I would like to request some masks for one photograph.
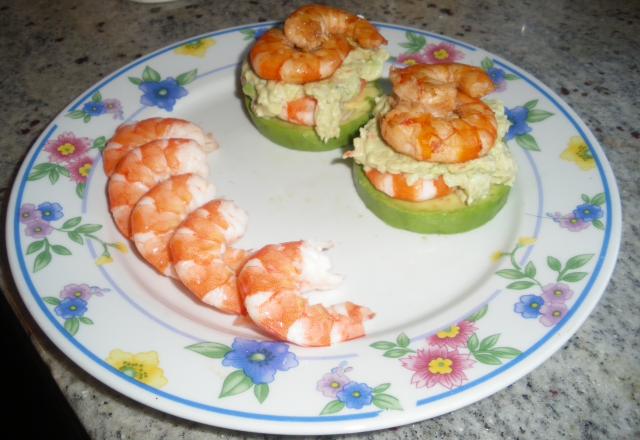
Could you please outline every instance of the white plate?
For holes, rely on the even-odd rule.
[[[458,41],[400,26],[379,25],[397,62],[450,60],[485,66],[501,85],[493,97],[503,100],[518,124],[517,136],[507,141],[519,165],[519,173],[506,207],[489,224],[468,233],[449,236],[427,236],[389,228],[366,209],[354,190],[348,165],[338,159],[341,152],[305,153],[281,148],[264,139],[249,122],[238,95],[238,66],[256,33],[273,23],[226,29],[172,45],[140,59],[102,80],[72,103],[46,129],[30,151],[15,182],[9,208],[6,239],[13,274],[26,305],[46,334],[73,360],[92,375],[123,394],[162,411],[215,426],[267,433],[302,434],[343,433],[387,428],[433,417],[477,401],[507,386],[543,362],[571,336],[594,308],[612,273],[620,241],[620,203],[614,177],[597,141],[570,108],[531,75],[495,56]],[[249,231],[239,244],[252,249],[268,243],[303,239],[332,240],[336,246],[329,252],[336,272],[346,275],[340,290],[311,296],[328,303],[349,300],[368,305],[377,313],[365,338],[327,348],[306,349],[284,344],[263,344],[264,337],[250,326],[196,302],[173,281],[159,276],[130,250],[109,217],[99,151],[104,142],[123,121],[170,115],[190,119],[215,134],[222,147],[208,158],[219,195],[233,199],[250,214]],[[182,95],[173,103],[150,97],[151,90],[163,87],[172,95]],[[259,365],[245,357],[259,351],[269,359]]]

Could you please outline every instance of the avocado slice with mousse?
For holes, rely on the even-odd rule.
[[[350,107],[350,114],[347,120],[341,124],[339,136],[324,142],[317,134],[313,127],[296,124],[274,117],[259,117],[253,112],[250,97],[245,94],[244,102],[251,119],[258,130],[272,142],[291,149],[307,151],[327,151],[337,149],[349,145],[360,129],[372,116],[372,112],[375,105],[375,98],[381,95],[382,91],[375,82],[369,82],[356,100],[345,104]]]
[[[472,230],[486,223],[494,217],[506,203],[511,187],[507,185],[493,184],[488,195],[468,205],[454,192],[444,197],[421,202],[411,202],[395,199],[376,189],[367,178],[361,165],[354,162],[352,171],[357,192],[369,210],[390,226],[420,233],[451,234]]]

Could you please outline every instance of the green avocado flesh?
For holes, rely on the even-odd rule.
[[[386,223],[394,227],[420,233],[441,234],[452,234],[472,230],[486,223],[494,217],[506,203],[511,188],[506,185],[493,185],[486,197],[467,206],[455,193],[440,198],[422,202],[410,202],[391,198],[374,187],[365,175],[361,165],[354,163],[353,168],[354,181],[358,193],[369,210]]]
[[[363,126],[372,116],[372,111],[375,104],[375,97],[381,95],[381,91],[375,84],[369,83],[358,105],[351,118],[341,125],[339,136],[324,142],[316,133],[313,127],[294,124],[277,118],[257,116],[251,109],[251,98],[245,95],[245,105],[252,120],[259,131],[272,142],[291,149],[307,151],[328,151],[347,146],[358,133],[359,128]]]

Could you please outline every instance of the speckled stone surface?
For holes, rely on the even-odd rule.
[[[403,2],[371,0],[330,2],[353,11],[365,11],[370,19],[422,28],[471,43],[503,57],[533,74],[566,100],[591,129],[604,148],[616,176],[623,202],[623,241],[619,259],[607,292],[588,320],[566,345],[537,369],[509,387],[473,405],[435,419],[393,429],[335,438],[410,439],[462,438],[467,439],[523,438],[640,439],[640,281],[638,275],[640,258],[640,88],[640,3],[636,1],[463,1]],[[148,52],[192,35],[240,24],[282,18],[302,2],[222,1],[218,2],[185,0],[153,5],[120,0],[34,0],[27,2],[0,0],[0,82],[3,104],[0,108],[0,193],[5,208],[16,166],[39,134],[65,105],[105,75]],[[102,385],[71,362],[37,328],[25,311],[11,280],[7,265],[2,263],[2,289],[31,334],[33,343],[51,370],[52,375],[92,438],[185,439],[261,438],[265,436],[223,430],[175,418],[139,404]]]

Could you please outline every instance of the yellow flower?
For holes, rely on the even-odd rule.
[[[89,175],[92,167],[92,163],[88,163],[79,168],[78,172],[81,176],[86,177]]]
[[[436,336],[441,339],[449,338],[453,338],[457,336],[458,335],[460,331],[460,327],[455,325],[446,330],[444,330],[437,333]]]
[[[428,369],[430,373],[435,374],[450,374],[453,370],[452,365],[453,361],[450,359],[444,359],[438,356],[438,358],[431,360],[428,365]]]
[[[113,262],[113,258],[109,255],[103,255],[96,259],[96,265],[100,266],[112,263]]]
[[[534,237],[520,237],[518,241],[518,245],[522,247],[526,247],[535,244],[536,240]]]
[[[157,352],[153,351],[134,354],[115,349],[110,352],[106,362],[124,374],[140,382],[158,388],[162,387],[168,383],[168,381],[159,367],[159,358]]]
[[[75,152],[76,148],[72,143],[64,143],[58,147],[58,151],[61,155],[66,156],[73,154]]]
[[[439,49],[439,50],[433,52],[433,56],[439,60],[445,60],[449,58],[449,54],[447,50],[443,49]]]
[[[491,260],[494,262],[498,262],[505,254],[501,251],[495,251],[491,256]]]
[[[407,59],[402,62],[406,65],[409,66],[411,66],[417,64],[417,61],[416,61],[412,59]]]
[[[174,50],[176,54],[199,57],[203,58],[207,52],[208,48],[214,46],[216,43],[214,39],[197,39],[199,40],[192,41],[183,45]]]
[[[582,137],[578,136],[574,136],[569,139],[568,147],[561,153],[560,158],[564,159],[564,160],[576,163],[581,170],[588,171],[595,168],[595,160],[590,151],[588,146]]]
[[[121,242],[116,242],[115,244],[114,242],[114,247],[119,251],[124,254],[125,254],[128,252],[128,248],[125,243]]]

